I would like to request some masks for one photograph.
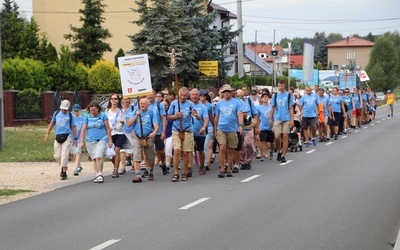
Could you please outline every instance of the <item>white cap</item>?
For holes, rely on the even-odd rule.
[[[62,110],[69,110],[70,104],[71,103],[67,100],[63,100],[61,103],[60,108]]]

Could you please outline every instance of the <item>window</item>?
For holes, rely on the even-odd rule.
[[[354,60],[355,58],[355,52],[347,52],[346,55],[346,59],[349,60]]]

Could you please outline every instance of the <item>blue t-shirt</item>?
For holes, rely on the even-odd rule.
[[[300,106],[303,108],[303,112],[302,117],[309,118],[313,118],[317,117],[317,113],[316,113],[318,101],[317,102],[317,97],[314,93],[310,94],[311,95],[306,94],[301,97],[299,101]]]
[[[342,104],[343,100],[342,96],[335,96],[331,95],[329,99],[329,105],[331,105],[332,111],[337,113],[341,113],[342,111],[341,106],[341,102]]]
[[[348,108],[348,110],[352,110],[353,108],[352,100],[352,96],[351,95],[347,96],[346,95],[342,96],[343,100],[347,106]]]
[[[85,141],[88,142],[92,142],[103,141],[108,142],[107,131],[106,132],[105,122],[108,122],[108,117],[105,113],[101,112],[98,116],[93,117],[90,113],[85,116],[84,122],[87,126],[87,131]]]
[[[126,110],[124,110],[124,118],[125,122],[124,127],[124,132],[128,134],[132,132],[133,130],[133,124],[130,126],[127,125],[129,119],[133,117],[135,114],[137,110],[135,107],[136,106],[131,106]]]
[[[272,130],[272,128],[269,123],[269,117],[272,106],[273,105],[270,104],[266,105],[261,105],[257,106],[258,115],[260,123],[260,130]]]
[[[360,109],[362,107],[361,103],[360,94],[355,94],[357,93],[353,94],[352,95],[352,99],[353,97],[355,109]]]
[[[248,98],[244,100],[245,101],[240,100],[242,103],[244,112],[248,113],[246,118],[247,120],[254,117],[256,115],[258,115],[258,111],[257,108],[254,103],[250,98]],[[244,132],[251,131],[253,130],[246,130],[246,128]]]
[[[207,110],[207,114],[209,115],[210,113],[208,112],[211,112],[211,114],[214,118],[214,108],[212,104],[207,102],[205,105]],[[212,125],[211,118],[210,120],[209,118],[208,126],[209,130],[211,128],[213,128],[213,123]],[[210,118],[210,116],[208,117]]]
[[[323,103],[324,105],[324,116],[329,116],[329,108],[328,110],[329,104],[329,98],[325,96],[321,97],[319,95],[317,99],[318,103],[318,104]]]
[[[182,115],[182,130],[185,131],[193,131],[193,127],[192,120],[191,112],[194,108],[194,106],[192,102],[188,100],[187,100],[183,103],[180,102],[180,108]],[[168,113],[170,115],[175,115],[178,111],[178,100],[174,100],[171,104],[169,108]],[[180,119],[177,119],[173,121],[173,131],[178,132],[180,128]]]
[[[71,134],[72,132],[71,125],[75,127],[74,120],[71,115],[68,111],[65,115],[62,111],[56,111],[53,116],[51,121],[55,123],[55,134]],[[72,117],[72,123],[70,120]],[[57,112],[57,116],[56,114]]]
[[[227,101],[225,100],[221,100],[217,103],[216,107],[215,112],[219,117],[219,121],[217,127],[217,129],[225,132],[237,132],[239,126],[238,117],[238,112],[242,112],[243,107],[239,101],[239,100],[231,98]]]
[[[79,144],[80,142],[80,136],[82,128],[82,126],[84,122],[84,117],[82,116],[77,117],[73,116],[74,122],[76,129],[76,137]],[[70,136],[72,138],[73,138],[73,134],[71,131]]]
[[[155,101],[155,102],[149,105],[148,109],[153,110],[153,112],[156,116],[158,122],[159,128],[157,134],[157,135],[161,135],[163,128],[162,120],[162,116],[165,116],[166,118],[166,113],[164,104],[161,103],[157,101]]]
[[[289,121],[291,120],[290,111],[290,106],[294,106],[294,97],[290,95],[286,90],[284,93],[282,93],[278,92],[273,95],[271,101],[272,106],[275,107],[274,118],[274,120],[279,121]],[[290,100],[287,99],[290,98]]]
[[[204,126],[204,120],[205,118],[209,118],[208,116],[208,112],[206,106],[199,102],[200,103],[194,104],[194,109],[197,110],[198,113],[201,118],[202,119],[198,120],[194,117],[192,117],[193,122],[193,126],[194,136],[205,137],[207,131],[204,131],[203,134],[201,134],[199,133],[200,129]]]
[[[150,133],[154,132],[154,124],[158,124],[158,121],[155,113],[154,110],[148,108],[147,111],[142,111],[140,116],[137,116],[137,117],[133,125],[133,129],[138,138],[143,138],[148,137]],[[135,115],[134,113],[132,117]],[[142,135],[142,131],[143,129],[143,133]]]

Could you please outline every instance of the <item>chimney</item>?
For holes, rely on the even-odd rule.
[[[347,37],[347,43],[349,43],[349,37]]]

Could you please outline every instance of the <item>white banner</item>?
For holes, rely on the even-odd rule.
[[[312,82],[314,77],[314,46],[311,44],[304,43],[303,56],[303,80],[308,86],[308,82]]]
[[[370,79],[365,71],[361,71],[359,75],[360,81],[369,81]]]
[[[132,56],[120,57],[118,59],[123,97],[126,98],[130,98],[138,96],[146,96],[153,92],[152,91],[151,77],[148,59],[148,55],[146,53],[141,55],[136,55]]]

